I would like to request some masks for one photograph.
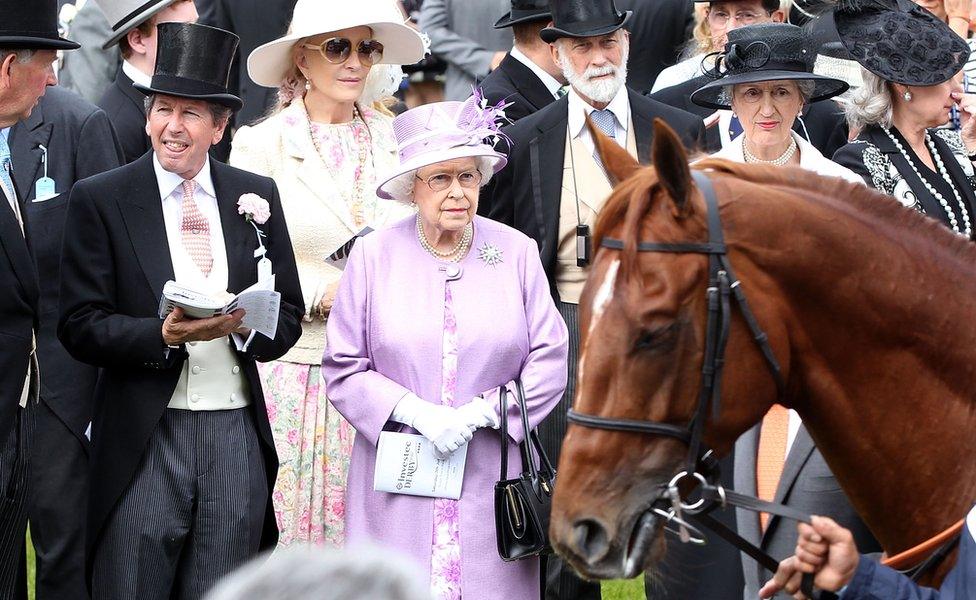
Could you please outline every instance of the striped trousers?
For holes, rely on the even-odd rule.
[[[35,424],[36,401],[33,393],[25,408],[18,408],[14,428],[9,433],[0,451],[0,600],[12,600],[26,598],[25,547],[29,493],[31,443]]]
[[[105,526],[94,554],[92,600],[194,600],[201,597],[217,580],[257,553],[262,533],[266,504],[270,501],[264,464],[250,407],[235,410],[195,412],[168,408],[153,433],[137,471]]]

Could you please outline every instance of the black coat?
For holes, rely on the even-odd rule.
[[[834,102],[826,100],[805,105],[801,114],[804,121],[798,119],[794,122],[793,130],[806,139],[826,157],[831,157],[836,150],[847,143],[848,127],[842,109]],[[648,96],[663,103],[688,111],[704,119],[713,114],[715,110],[694,104],[689,97],[693,92],[712,80],[706,74],[677,85],[665,88]],[[709,154],[721,149],[720,135],[717,126],[707,128],[705,149]]]
[[[237,34],[241,39],[231,75],[231,92],[242,98],[244,106],[234,117],[235,127],[251,124],[263,116],[276,100],[277,89],[260,86],[253,82],[247,74],[246,61],[251,52],[262,44],[275,40],[285,34],[291,21],[296,0],[195,0],[199,13],[199,23],[217,27]]]
[[[105,113],[73,93],[58,87],[50,87],[27,119],[12,127],[9,136],[15,185],[28,215],[31,247],[39,275],[40,293],[40,321],[37,336],[37,354],[41,374],[40,397],[80,440],[87,445],[84,433],[92,416],[92,397],[98,369],[71,358],[56,337],[61,249],[69,191],[76,181],[123,165],[122,149]],[[42,145],[48,149],[47,176],[55,181],[57,196],[37,203],[35,184],[44,174]]]
[[[559,212],[568,118],[568,96],[502,130],[513,141],[507,166],[492,179],[485,191],[477,212],[520,230],[539,244],[541,259],[555,297],[555,274],[558,237]],[[695,148],[705,135],[702,121],[695,116],[647,98],[632,90],[628,89],[639,159],[645,163],[649,161],[654,119],[661,118],[676,131],[688,148]]]
[[[142,156],[151,149],[150,139],[146,133],[146,115],[144,106],[145,96],[133,87],[133,81],[124,73],[120,66],[115,80],[106,91],[98,103],[99,107],[106,113],[114,128],[122,147],[124,154],[125,163],[130,163]]]
[[[625,27],[630,31],[630,56],[628,62],[628,87],[643,92],[649,91],[661,71],[677,62],[680,52],[690,35],[694,22],[692,8],[693,3],[686,0],[616,0],[615,4],[619,10],[633,10],[634,14]]]
[[[506,117],[514,122],[554,102],[556,98],[534,72],[520,61],[508,54],[496,69],[479,84],[484,96],[492,105],[504,100],[512,103],[505,111]]]
[[[174,276],[151,153],[133,163],[77,183],[71,192],[67,219],[74,225],[65,232],[58,334],[68,351],[77,359],[102,368],[96,392],[92,437],[92,476],[87,543],[89,564],[108,516],[133,477],[155,427],[163,415],[178,382],[187,353],[182,349],[165,352],[158,310],[163,284]],[[282,295],[276,339],[255,336],[248,351],[238,356],[250,386],[253,415],[264,455],[269,493],[261,548],[272,548],[278,536],[270,496],[278,465],[256,362],[277,359],[295,344],[301,334],[301,320],[304,310],[297,269],[277,190],[273,180],[210,161],[228,259],[228,291],[236,293],[257,282],[256,232],[237,211],[236,201],[245,193],[256,193],[270,202],[271,218],[260,228],[266,233],[265,244],[276,273],[276,288]]]

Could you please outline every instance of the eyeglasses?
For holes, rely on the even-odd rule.
[[[456,179],[462,188],[477,188],[480,184],[482,180],[482,174],[478,170],[461,172],[456,175],[448,173],[437,173],[430,176],[425,179],[416,174],[416,178],[426,183],[433,192],[441,192],[451,187],[455,179]]]
[[[709,10],[707,17],[708,22],[711,27],[719,29],[726,28],[731,20],[734,19],[735,23],[741,26],[752,25],[762,18],[764,14],[747,11],[740,11],[735,13],[734,16],[728,12],[723,10]],[[772,14],[767,12],[765,16]]]
[[[330,38],[319,44],[302,43],[304,49],[317,50],[331,64],[344,64],[350,57],[352,49],[352,42],[347,38]],[[360,61],[363,65],[368,67],[382,60],[384,48],[383,44],[376,40],[368,39],[360,41],[356,49]]]

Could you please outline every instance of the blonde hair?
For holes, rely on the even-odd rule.
[[[886,127],[890,127],[892,123],[894,101],[890,83],[862,67],[861,71],[863,83],[843,102],[850,131],[860,131],[866,126],[876,124]]]

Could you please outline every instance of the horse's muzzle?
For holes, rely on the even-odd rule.
[[[587,518],[574,521],[570,534],[563,540],[556,540],[555,546],[557,551],[584,577],[591,579],[629,579],[638,576],[649,561],[652,546],[658,536],[662,523],[658,516],[647,510],[639,514],[630,528],[622,529],[616,540],[611,539],[606,527],[596,520]],[[630,535],[622,536],[625,531]]]

